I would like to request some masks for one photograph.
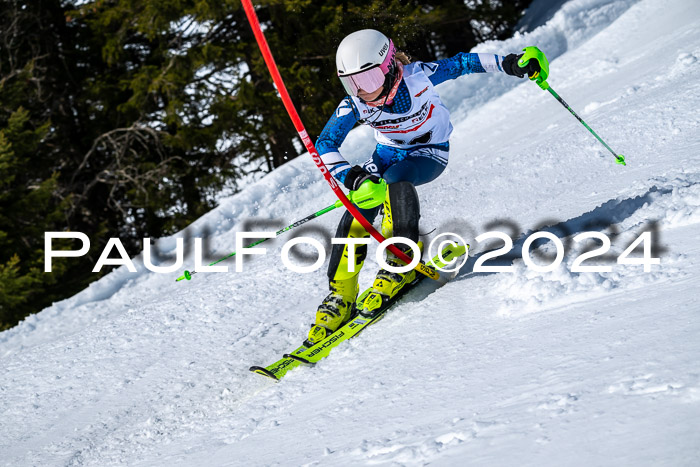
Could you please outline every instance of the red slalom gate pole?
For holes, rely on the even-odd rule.
[[[277,67],[270,49],[260,25],[251,0],[242,0],[243,7],[261,52],[285,107],[293,123],[296,130],[316,165],[337,197],[353,216],[378,242],[382,243],[386,239],[371,225],[345,195],[321,159],[303,124],[299,115],[296,110]],[[438,272],[428,267],[420,261],[415,269],[419,272],[437,281],[440,276]],[[413,260],[393,244],[386,248],[407,264]]]

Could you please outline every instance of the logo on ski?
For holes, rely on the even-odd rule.
[[[287,367],[289,365],[295,362],[291,359],[286,359],[279,365],[269,370],[272,374],[275,374]]]
[[[337,333],[332,335],[329,339],[324,342],[320,343],[317,348],[316,348],[308,354],[307,359],[312,357],[320,352],[326,348],[330,346],[344,336],[344,332],[342,330]]]

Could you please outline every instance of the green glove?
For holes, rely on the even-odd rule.
[[[530,46],[523,49],[525,53],[520,56],[517,63],[520,68],[527,72],[530,80],[535,80],[538,85],[544,90],[549,87],[546,81],[549,75],[549,64],[545,54],[536,47]]]
[[[522,78],[527,74],[530,80],[534,80],[542,89],[546,89],[550,86],[545,82],[549,74],[549,64],[545,55],[536,47],[529,46],[522,50],[526,53],[518,55],[514,54],[510,54],[505,57],[503,61],[503,69],[508,74]]]
[[[387,185],[386,181],[383,179],[377,179],[380,181],[376,182],[370,179],[367,179],[361,183],[358,189],[350,192],[349,197],[353,203],[362,209],[370,209],[380,205],[383,203],[386,195]]]

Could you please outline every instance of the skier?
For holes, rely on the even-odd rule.
[[[336,56],[337,74],[347,93],[324,128],[316,143],[318,152],[331,174],[351,192],[351,197],[365,218],[372,223],[383,204],[384,212],[381,231],[385,237],[402,236],[418,242],[419,201],[415,187],[432,181],[442,173],[448,161],[450,135],[453,129],[448,110],[442,103],[434,86],[466,74],[482,72],[504,72],[512,76],[547,79],[548,63],[543,53],[534,47],[527,47],[524,54],[503,56],[479,53],[460,53],[451,58],[430,62],[411,62],[405,53],[397,51],[392,40],[377,30],[365,29],[349,34],[339,45]],[[348,245],[333,245],[328,272],[330,293],[317,309],[315,322],[309,333],[307,344],[313,345],[332,333],[350,318],[359,289],[358,277],[367,253],[367,245],[358,245],[350,258]],[[375,130],[376,148],[370,159],[360,165],[351,166],[338,150],[355,123],[370,125]],[[401,275],[381,269],[374,280],[373,291],[388,300],[415,279],[415,269]],[[337,229],[336,238],[362,238],[370,235],[349,212],[345,212]],[[386,263],[392,266],[405,266],[392,252],[387,252]],[[410,247],[396,245],[411,256]]]

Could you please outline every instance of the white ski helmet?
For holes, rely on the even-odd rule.
[[[343,39],[337,49],[336,58],[337,73],[347,93],[353,96],[357,96],[360,89],[368,93],[372,93],[384,85],[384,89],[380,97],[389,92],[394,83],[396,66],[395,61],[396,49],[392,41],[379,31],[367,29],[354,32]]]

